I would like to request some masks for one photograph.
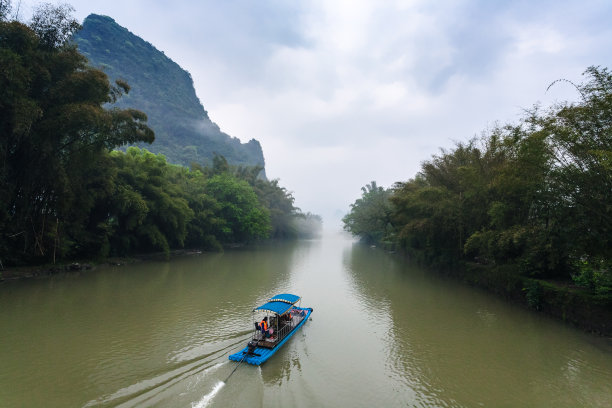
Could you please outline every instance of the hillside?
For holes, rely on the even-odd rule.
[[[152,145],[141,145],[155,153],[162,153],[173,163],[188,165],[193,162],[208,165],[215,153],[224,156],[231,165],[264,165],[263,153],[259,142],[252,138],[247,144],[222,132],[218,126],[211,121],[206,111],[197,97],[190,74],[152,45],[119,25],[110,17],[91,14],[84,20],[82,30],[77,33],[74,39],[80,52],[88,58],[92,66],[103,69],[112,81],[119,79],[127,81],[131,88],[130,93],[122,98],[116,105],[121,108],[132,107],[148,114],[149,126],[155,131],[156,139]]]

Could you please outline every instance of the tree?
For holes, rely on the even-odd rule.
[[[397,238],[401,247],[417,258],[433,263],[451,264],[460,256],[460,231],[462,227],[460,220],[461,203],[458,199],[459,195],[455,195],[451,190],[443,186],[432,185],[422,173],[405,183],[396,183],[391,198],[394,210],[392,220],[397,226],[398,233]]]
[[[587,81],[576,87],[582,98],[581,103],[575,104],[565,103],[557,106],[549,113],[532,119],[532,124],[539,129],[548,139],[553,152],[554,165],[551,172],[551,189],[556,192],[558,205],[565,209],[563,223],[569,218],[574,220],[568,232],[574,242],[574,255],[577,259],[582,256],[612,258],[612,168],[612,75],[606,68],[590,67],[586,70]]]
[[[187,236],[185,241],[185,245],[192,248],[197,248],[218,250],[222,249],[221,241],[222,239],[220,232],[225,221],[217,216],[220,209],[220,205],[213,197],[206,193],[206,183],[207,179],[204,174],[203,169],[196,165],[189,171],[185,168],[176,166],[174,171],[171,176],[184,192],[189,205],[194,215],[187,227]]]
[[[234,243],[245,242],[268,237],[270,230],[270,217],[266,208],[262,206],[252,188],[246,181],[239,179],[227,172],[212,176],[206,183],[205,193],[216,200],[219,206],[215,213],[216,217],[222,220],[220,236],[224,243]]]
[[[392,221],[392,206],[389,199],[391,192],[378,185],[373,181],[362,188],[362,197],[356,200],[351,206],[351,211],[343,219],[344,229],[359,237],[367,243],[379,243],[385,240],[389,240],[394,232]]]
[[[3,233],[0,244],[0,258],[15,262],[29,259],[54,260],[58,257],[78,252],[78,245],[94,202],[91,198],[98,189],[104,189],[105,182],[92,182],[99,178],[90,175],[105,174],[101,167],[107,150],[120,145],[137,141],[152,142],[155,134],[146,125],[146,115],[134,110],[104,109],[104,105],[129,90],[124,84],[111,85],[103,72],[87,66],[87,60],[72,46],[52,47],[32,29],[18,22],[0,22],[0,90],[0,133],[0,229]]]
[[[107,208],[108,222],[113,229],[112,240],[112,247],[118,254],[122,255],[136,251],[160,250],[168,254],[171,248],[183,247],[188,233],[188,226],[194,215],[193,210],[189,207],[185,192],[176,181],[177,173],[183,173],[183,168],[168,164],[164,156],[156,154],[130,146],[126,153],[116,151],[110,154],[117,168],[115,190]]]
[[[568,279],[571,273],[578,274],[588,281],[590,276],[597,276],[597,282],[607,282],[612,249],[612,149],[612,76],[606,68],[590,67],[585,73],[588,81],[575,86],[582,98],[579,103],[559,103],[545,112],[536,106],[518,125],[497,126],[489,132],[466,143],[459,143],[451,150],[445,150],[423,163],[420,173],[410,181],[396,183],[390,197],[392,223],[396,228],[398,244],[407,251],[429,262],[448,266],[464,260],[493,264],[514,264],[518,271],[531,277]],[[344,220],[346,229],[373,240],[382,233],[380,222],[387,213],[371,211],[385,206],[369,204],[377,186],[373,185],[363,189],[363,196],[351,206],[351,212]],[[593,283],[601,289],[609,284]]]
[[[51,49],[58,48],[66,43],[81,27],[77,20],[71,16],[74,11],[73,7],[67,4],[61,4],[56,6],[49,3],[41,3],[35,10],[30,23],[30,27],[37,35],[42,46]]]
[[[12,10],[12,5],[10,0],[0,0],[0,22],[3,21],[8,20],[10,14]]]
[[[314,238],[320,236],[322,232],[323,226],[323,221],[322,216],[308,212],[306,213],[300,213],[295,216],[292,222],[295,229],[295,232],[298,237],[307,238]]]
[[[295,200],[291,192],[284,187],[280,186],[278,179],[268,180],[261,176],[263,170],[263,166],[241,166],[235,167],[229,165],[223,156],[216,155],[213,161],[213,167],[206,172],[212,175],[225,173],[227,172],[232,174],[238,179],[246,181],[251,187],[257,196],[260,203],[269,213],[271,226],[270,237],[279,239],[296,238],[300,235],[300,230],[298,226],[306,227],[305,219],[300,209],[294,206]]]
[[[251,185],[258,198],[259,202],[268,210],[270,216],[271,230],[271,238],[288,238],[297,236],[297,231],[293,222],[300,212],[294,205],[294,198],[291,193],[285,188],[279,185],[279,179],[269,180],[255,178]]]

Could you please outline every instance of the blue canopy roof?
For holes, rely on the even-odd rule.
[[[300,296],[299,296],[292,294],[278,294],[269,299],[269,301],[280,301],[292,304],[294,304],[300,300]]]
[[[254,311],[258,310],[267,311],[281,315],[285,313],[290,310],[293,305],[301,299],[299,296],[291,294],[279,294],[270,298],[268,302],[254,309]]]
[[[292,308],[293,304],[280,301],[272,301],[264,304],[254,309],[254,310],[258,310],[267,311],[281,315],[285,313]]]

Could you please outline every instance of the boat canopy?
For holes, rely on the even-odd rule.
[[[254,311],[260,310],[275,313],[281,315],[285,313],[291,309],[293,305],[299,301],[301,297],[291,294],[279,294],[270,298],[268,302],[254,309]]]
[[[269,299],[270,302],[275,301],[279,301],[294,304],[300,300],[300,296],[299,296],[292,294],[279,294]]]

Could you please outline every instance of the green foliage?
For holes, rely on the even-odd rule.
[[[104,152],[109,148],[129,142],[140,141],[152,142],[154,134],[147,126],[145,114],[132,110],[104,110],[103,105],[112,99],[113,90],[105,74],[87,66],[85,58],[72,47],[56,42],[52,44],[28,27],[18,22],[0,22],[0,88],[0,131],[2,135],[0,142],[0,226],[1,234],[0,257],[9,263],[24,260],[53,261],[65,255],[71,256],[79,252],[78,237],[85,229],[98,192],[107,188],[104,165]]]
[[[169,253],[171,247],[182,247],[187,236],[188,226],[194,215],[188,204],[184,191],[171,179],[172,172],[180,171],[167,163],[164,157],[133,147],[128,149],[127,153],[115,152],[111,153],[117,172],[115,183],[115,191],[109,203],[108,214],[108,221],[113,228],[112,248],[122,255],[129,252],[159,250]]]
[[[217,250],[223,249],[219,241],[221,226],[226,222],[216,216],[219,209],[219,204],[214,198],[205,193],[207,179],[203,172],[198,169],[189,170],[183,167],[177,166],[172,166],[173,170],[171,174],[174,183],[176,183],[184,193],[189,206],[193,212],[193,217],[191,221],[187,226],[187,236],[185,242],[185,246],[192,248],[197,248]]]
[[[260,202],[268,211],[270,218],[271,238],[296,238],[300,233],[294,220],[303,216],[299,210],[294,205],[294,199],[291,193],[283,187],[279,185],[279,180],[275,179],[270,181],[257,177],[258,168],[253,168],[250,173],[244,169],[240,169],[239,173],[243,173],[243,177],[252,187]]]
[[[523,291],[525,292],[525,296],[527,303],[529,307],[536,310],[540,310],[542,306],[542,288],[540,284],[537,280],[530,280],[527,284]]]
[[[532,118],[530,123],[546,136],[551,147],[553,162],[551,168],[549,188],[556,193],[556,210],[563,211],[562,218],[576,220],[567,225],[566,232],[573,240],[572,255],[578,257],[586,253],[589,257],[598,256],[608,259],[612,258],[612,189],[612,75],[606,68],[590,67],[586,72],[588,80],[576,87],[583,99],[579,104],[560,104],[547,114]]]
[[[586,259],[582,259],[575,262],[574,267],[575,265],[576,272],[572,275],[572,279],[577,285],[588,289],[595,293],[606,295],[607,294],[612,294],[612,263],[610,260],[596,259],[590,261]]]
[[[213,165],[209,168],[202,168],[196,165],[191,168],[199,168],[209,176],[231,173],[236,178],[247,182],[255,193],[260,204],[267,209],[270,220],[270,238],[279,239],[293,239],[303,237],[311,237],[319,235],[322,228],[322,217],[309,213],[303,214],[300,209],[294,206],[294,198],[291,192],[279,185],[279,179],[268,180],[261,176],[263,170],[262,166],[231,166],[223,156],[215,155],[213,159]]]
[[[210,119],[196,95],[191,75],[149,43],[138,37],[119,25],[109,17],[97,15],[90,15],[84,20],[83,27],[73,38],[80,51],[88,58],[92,66],[101,67],[110,78],[121,78],[130,83],[132,89],[128,97],[118,101],[115,106],[123,108],[131,107],[147,112],[149,119],[149,126],[156,132],[156,143],[147,148],[154,152],[164,154],[170,162],[187,166],[196,163],[203,166],[212,164],[212,160],[215,155],[222,156],[232,165],[257,166],[264,166],[263,152],[259,143],[254,139],[244,144],[222,132]]]
[[[423,163],[421,171],[415,178],[395,185],[388,199],[392,204],[389,215],[385,205],[370,199],[372,187],[364,189],[363,197],[351,206],[351,212],[345,219],[345,228],[357,235],[368,237],[374,241],[383,235],[396,238],[398,245],[411,254],[428,262],[447,265],[465,261],[475,261],[482,264],[513,265],[525,276],[533,278],[569,279],[571,270],[577,282],[594,290],[607,291],[609,286],[609,267],[592,267],[593,263],[609,265],[612,254],[612,87],[612,76],[607,69],[592,67],[586,71],[587,82],[576,86],[582,98],[581,102],[559,104],[546,111],[535,108],[517,125],[498,127],[466,143],[458,143],[451,151],[444,151]],[[537,289],[527,288],[528,296],[536,306]],[[385,230],[380,222],[391,219],[392,230]],[[576,266],[575,259],[588,259],[590,264]]]
[[[48,48],[56,48],[62,46],[77,31],[82,27],[71,15],[74,10],[72,6],[66,4],[62,4],[55,6],[49,3],[42,3],[35,9],[30,26],[39,39],[41,45]]]
[[[270,220],[268,210],[261,205],[254,191],[246,181],[238,179],[227,171],[213,176],[206,181],[205,192],[217,201],[219,205],[215,211],[218,218],[224,220],[220,227],[222,241],[228,243],[251,241],[267,237],[270,230]]]
[[[123,151],[112,151],[115,147],[140,142],[153,143],[154,133],[147,125],[147,116],[138,110],[108,105],[123,99],[130,100],[130,86],[124,81],[116,81],[112,87],[104,73],[87,65],[87,60],[65,41],[75,27],[68,6],[43,6],[36,12],[31,28],[17,22],[4,22],[10,4],[0,3],[3,13],[0,25],[0,132],[0,261],[3,266],[37,262],[52,262],[80,257],[101,257],[157,251],[169,254],[172,249],[185,247],[220,250],[223,244],[243,243],[268,237],[283,238],[299,236],[300,230],[294,224],[297,219],[320,224],[320,217],[302,213],[295,207],[292,195],[275,180],[269,181],[262,177],[263,166],[237,167],[229,164],[224,156],[214,155],[211,168],[194,163],[191,169],[168,163],[165,156],[135,147]]]
[[[392,207],[389,198],[391,192],[378,185],[373,181],[362,188],[362,197],[356,200],[351,206],[351,211],[343,219],[344,229],[361,238],[364,242],[371,243],[379,243],[389,240],[393,231],[391,216],[392,214]]]
[[[323,224],[322,216],[308,212],[304,214],[302,212],[295,215],[292,221],[291,231],[294,232],[297,237],[308,238],[314,238],[318,237],[322,234]]]

